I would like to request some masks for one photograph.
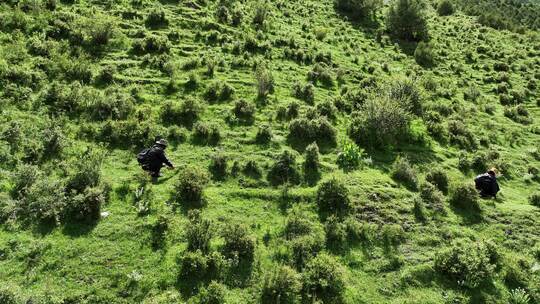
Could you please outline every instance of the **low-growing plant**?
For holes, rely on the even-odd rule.
[[[308,84],[302,85],[301,83],[297,82],[298,83],[295,83],[293,87],[293,91],[294,97],[304,101],[309,104],[313,104],[315,99],[314,94],[314,92],[315,88],[311,82],[306,83]]]
[[[236,101],[232,111],[233,114],[237,120],[245,124],[252,124],[255,120],[255,113],[256,109],[254,104],[247,101],[243,99],[239,99],[241,100]]]
[[[307,302],[320,300],[324,303],[342,303],[346,286],[344,268],[331,256],[325,253],[321,253],[308,262],[302,274],[303,280],[303,286],[302,291],[303,297]]]
[[[290,121],[289,128],[288,140],[300,144],[305,144],[315,142],[319,145],[335,146],[337,134],[335,129],[325,117],[314,118],[316,119],[298,118]]]
[[[218,126],[214,124],[208,124],[197,121],[193,126],[193,139],[195,143],[202,144],[207,144],[214,145],[218,144],[221,140],[221,133]]]
[[[335,251],[339,251],[344,249],[347,245],[348,237],[348,233],[346,224],[341,221],[338,217],[332,215],[326,219],[325,226],[326,240],[326,244],[328,248]]]
[[[198,168],[194,167],[188,167],[182,171],[174,186],[174,191],[172,196],[175,206],[181,206],[185,208],[198,208],[203,207],[205,203],[204,190],[205,187],[208,182],[208,178],[205,172]]]
[[[211,240],[214,234],[213,223],[209,220],[202,217],[199,210],[191,210],[188,212],[189,224],[186,229],[187,247],[187,251],[195,251],[199,250],[203,253],[207,254],[210,252],[210,248]]]
[[[255,239],[249,232],[246,226],[236,223],[233,224],[227,225],[223,231],[223,236],[224,240],[223,251],[224,255],[228,257],[237,257],[241,261],[246,261],[250,262],[254,259],[255,247],[256,244]]]
[[[466,184],[460,184],[456,186],[453,190],[450,195],[449,201],[452,206],[462,209],[467,210],[471,210],[476,212],[480,212],[479,195],[473,184]]]
[[[274,84],[275,82],[272,74],[266,67],[262,66],[257,67],[255,74],[256,81],[257,93],[259,98],[266,98],[270,94],[274,94]]]
[[[439,212],[443,212],[444,208],[444,196],[442,192],[436,188],[433,184],[427,182],[420,185],[419,190],[421,199],[432,209]]]
[[[391,174],[392,178],[408,187],[412,189],[416,189],[418,185],[418,180],[416,172],[409,162],[407,158],[399,156],[393,163],[392,170]]]
[[[193,284],[210,281],[219,278],[224,267],[225,263],[223,256],[216,252],[213,252],[207,255],[204,254],[199,250],[192,252],[188,252],[180,254],[176,257],[176,262],[180,269],[179,270],[178,277],[179,281],[190,282]]]
[[[428,36],[428,27],[423,2],[416,0],[397,0],[391,5],[386,17],[387,30],[392,34],[401,39],[416,41],[425,40]]]
[[[261,303],[266,304],[280,303],[289,304],[298,303],[300,292],[302,286],[301,277],[295,270],[287,266],[280,266],[272,267],[272,270],[265,274],[262,280],[261,293]]]
[[[383,1],[379,0],[335,0],[334,5],[336,9],[345,14],[351,16],[357,20],[361,20],[365,18],[373,18],[378,9],[383,5]]]
[[[444,195],[448,193],[448,189],[449,181],[448,176],[445,170],[441,168],[432,168],[426,175],[426,181],[432,184],[437,187],[437,189],[441,191]]]
[[[268,174],[268,179],[271,184],[275,186],[280,185],[287,184],[298,184],[300,181],[300,175],[297,168],[296,161],[296,156],[292,152],[288,150],[284,150],[278,157],[274,164],[272,165]]]
[[[349,141],[345,141],[342,145],[341,150],[337,156],[337,163],[340,168],[344,170],[354,170],[360,166],[360,162],[363,156],[364,151],[360,148],[353,142]]]
[[[529,203],[532,205],[540,208],[540,192],[536,192],[529,196]]]
[[[255,142],[259,144],[267,144],[271,142],[273,135],[272,136],[272,131],[269,125],[264,125],[259,127],[255,138]]]
[[[491,242],[479,241],[481,242],[463,241],[456,241],[449,247],[438,252],[435,257],[435,270],[444,275],[458,285],[467,288],[473,289],[478,287],[487,282],[492,278],[499,263],[499,258],[497,249]]]
[[[422,41],[417,45],[417,46],[414,53],[414,57],[417,63],[422,66],[425,67],[430,67],[434,65],[435,63],[435,50],[434,52],[433,47],[430,43]]]
[[[319,208],[319,211],[328,214],[342,215],[346,213],[351,207],[351,203],[349,197],[349,191],[343,182],[335,178],[331,178],[331,179],[324,181],[318,188],[316,196],[316,202]]]
[[[454,14],[455,10],[453,3],[449,0],[442,0],[438,3],[437,8],[437,12],[439,16],[449,16],[453,14]]]
[[[164,103],[161,109],[161,117],[164,122],[171,124],[182,125],[189,128],[196,122],[203,111],[203,108],[201,104],[197,99],[191,98],[187,98],[182,103],[178,103],[171,101]]]

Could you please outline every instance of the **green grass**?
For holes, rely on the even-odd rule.
[[[263,172],[261,179],[228,176],[225,180],[212,180],[205,190],[207,204],[202,210],[202,216],[213,221],[217,233],[210,247],[219,252],[224,242],[220,232],[231,223],[244,223],[256,239],[255,257],[250,269],[232,269],[219,280],[227,286],[225,303],[258,303],[262,277],[279,262],[287,243],[283,235],[288,209],[297,204],[316,214],[316,185],[290,186],[285,197],[283,187],[271,187],[265,175],[283,149],[295,150],[287,140],[289,122],[276,120],[277,109],[294,101],[300,104],[300,117],[307,115],[309,105],[293,97],[294,83],[305,83],[314,63],[307,64],[284,58],[284,46],[291,38],[304,53],[330,53],[334,86],[315,85],[315,104],[339,97],[344,89],[359,89],[369,77],[382,89],[401,78],[411,78],[421,90],[423,108],[440,112],[444,123],[452,119],[461,119],[477,139],[488,139],[488,143],[465,153],[471,158],[478,152],[497,151],[501,156],[485,166],[507,164],[500,182],[501,192],[496,200],[481,200],[481,219],[472,220],[471,214],[453,209],[445,202],[446,215],[435,215],[429,210],[426,223],[417,221],[412,210],[415,193],[391,179],[392,164],[399,155],[406,156],[416,169],[420,182],[429,169],[439,166],[447,170],[451,188],[460,182],[470,182],[478,172],[458,170],[458,157],[461,150],[457,145],[434,140],[425,129],[427,117],[415,117],[415,133],[426,140],[399,144],[386,150],[365,150],[371,161],[348,173],[339,169],[336,160],[341,144],[346,138],[351,114],[340,110],[333,125],[337,132],[337,147],[321,147],[321,180],[336,176],[345,182],[354,207],[349,216],[360,224],[376,224],[374,240],[350,245],[341,252],[330,251],[345,268],[345,303],[508,303],[510,288],[504,283],[504,270],[499,270],[491,285],[472,290],[459,287],[431,269],[436,252],[456,239],[494,239],[503,255],[516,255],[536,265],[528,250],[540,241],[540,209],[529,204],[528,198],[539,186],[537,178],[528,183],[523,179],[530,166],[540,168],[540,162],[527,151],[540,147],[538,91],[532,88],[523,100],[533,124],[521,125],[504,116],[504,106],[500,104],[496,81],[485,80],[500,76],[492,67],[498,62],[508,63],[511,89],[524,90],[530,82],[540,84],[539,33],[531,28],[522,34],[480,26],[476,17],[458,13],[442,18],[428,5],[428,24],[437,62],[427,70],[416,63],[413,55],[416,44],[395,40],[384,33],[378,43],[379,28],[384,30],[384,7],[370,25],[352,22],[335,12],[332,1],[299,0],[269,2],[270,12],[266,25],[258,31],[251,23],[257,1],[240,1],[245,20],[237,27],[216,22],[217,1],[143,1],[140,8],[127,1],[79,0],[73,4],[58,0],[55,14],[45,9],[27,10],[20,0],[20,13],[10,3],[0,5],[0,19],[22,14],[29,24],[16,30],[8,21],[0,21],[0,198],[6,200],[13,185],[10,173],[21,163],[34,163],[50,176],[63,177],[70,160],[90,146],[107,152],[101,168],[102,183],[112,186],[110,198],[101,210],[110,214],[93,224],[62,223],[57,226],[26,224],[20,219],[10,219],[0,224],[0,287],[12,288],[20,299],[49,303],[181,303],[189,301],[190,293],[178,287],[176,257],[185,254],[187,213],[170,207],[171,196],[177,177],[186,166],[197,166],[207,171],[212,154],[220,152],[229,159],[228,165],[255,160]],[[147,113],[142,120],[152,126],[153,132],[164,133],[165,126],[160,117],[160,106],[166,101],[180,102],[189,96],[198,98],[205,107],[198,121],[217,124],[222,138],[218,145],[202,145],[192,142],[192,131],[186,129],[187,139],[168,148],[167,155],[179,169],[166,172],[157,184],[149,186],[153,194],[148,215],[139,216],[133,202],[141,171],[134,157],[141,147],[127,143],[109,144],[104,136],[84,136],[83,128],[101,128],[105,121],[90,119],[83,110],[67,113],[42,103],[40,97],[54,80],[67,85],[74,79],[65,76],[70,63],[79,61],[86,56],[94,78],[105,65],[117,67],[113,85],[93,81],[83,86],[91,91],[113,86],[134,97],[134,107],[128,116],[131,121],[139,119],[137,112]],[[68,23],[74,31],[91,25],[96,20],[110,19],[116,25],[110,42],[99,51],[72,42],[45,36],[59,13],[71,13],[77,21]],[[131,45],[142,33],[166,36],[176,32],[179,39],[171,39],[171,51],[165,59],[170,73],[142,61],[144,56],[131,53]],[[67,144],[60,154],[49,158],[32,158],[32,145],[39,143],[49,121],[60,125]],[[254,125],[227,124],[234,102],[243,98],[257,105]],[[257,98],[254,65],[263,63],[275,78],[275,92],[264,101]],[[228,83],[236,90],[231,100],[209,103],[204,100],[205,88],[215,81]],[[161,214],[170,219],[164,247],[152,250],[151,226]],[[404,230],[404,242],[389,249],[382,244],[384,226],[397,223]],[[247,35],[270,45],[267,52],[232,53],[235,42],[244,42]],[[145,15],[158,5],[164,9],[169,25],[151,29],[145,27]],[[215,76],[208,77],[204,63],[190,70],[180,68],[191,59],[216,59]],[[531,303],[540,303],[540,292],[533,282],[540,274],[524,268]],[[259,126],[269,125],[274,136],[267,146],[253,143]],[[29,52],[31,39],[50,43],[48,56]],[[12,146],[6,133],[12,122],[20,124],[21,140]],[[464,100],[463,93],[472,85],[482,94],[476,102]],[[191,72],[200,77],[197,89],[184,86]],[[215,30],[225,43],[204,41]],[[172,78],[178,86],[177,92],[166,92],[166,85]],[[435,91],[423,87],[428,78],[439,84]],[[303,150],[295,151],[299,169],[304,159]],[[90,92],[83,93],[80,103],[90,102]],[[152,135],[142,136],[145,145],[152,144]],[[327,32],[322,40],[314,36],[322,30]],[[493,115],[484,111],[485,105],[493,106]],[[488,48],[487,54],[478,51],[479,45]],[[472,63],[466,57],[467,52],[474,54]],[[342,83],[335,79],[342,72]]]

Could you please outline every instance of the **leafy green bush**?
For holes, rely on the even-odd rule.
[[[532,206],[533,205],[537,207],[540,207],[540,192],[536,192],[529,196],[529,202]]]
[[[441,191],[444,195],[448,193],[448,188],[449,180],[447,174],[445,170],[441,168],[432,168],[426,175],[426,181],[432,184],[437,187],[437,189]]]
[[[226,177],[227,173],[227,157],[224,155],[220,153],[215,153],[211,158],[211,162],[209,166],[209,170],[213,175],[215,179],[222,179]]]
[[[187,98],[182,103],[178,103],[171,101],[164,103],[161,109],[161,119],[165,122],[169,124],[183,125],[189,128],[198,120],[200,116],[203,111],[203,107],[200,102],[196,99],[192,98]]]
[[[301,209],[297,207],[294,207],[289,210],[286,221],[284,231],[285,239],[290,240],[303,236],[310,235],[322,236],[322,228],[318,220],[314,214]]]
[[[428,35],[428,31],[427,22],[424,10],[424,4],[419,0],[397,0],[391,5],[386,18],[386,22],[388,31],[399,38],[407,40],[418,41],[427,39]]]
[[[242,260],[250,262],[253,260],[255,251],[255,239],[248,231],[247,227],[245,225],[234,223],[226,226],[223,232],[224,243],[223,248],[223,252],[225,256],[230,257],[236,257]]]
[[[173,201],[177,206],[182,206],[188,208],[199,208],[205,205],[204,188],[208,182],[208,178],[205,172],[198,168],[194,167],[188,167],[182,171],[174,186]]]
[[[226,302],[225,297],[227,290],[226,286],[215,281],[213,281],[206,287],[202,287],[198,292],[196,296],[190,299],[188,303],[193,304],[225,304]]]
[[[291,141],[298,143],[308,143],[317,142],[318,145],[323,145],[334,146],[336,142],[336,130],[325,117],[314,118],[316,119],[298,118],[290,121],[288,139]]]
[[[87,221],[92,222],[96,221],[100,218],[101,210],[101,206],[105,204],[108,194],[106,190],[101,187],[87,187],[83,192],[69,198],[66,202],[64,214],[71,220],[74,220],[78,222],[82,222]]]
[[[7,286],[2,286],[0,289],[0,303],[5,304],[16,304],[21,303],[17,297],[17,296],[13,290]]]
[[[416,189],[418,185],[418,180],[416,172],[409,162],[407,158],[399,156],[394,162],[392,168],[391,174],[392,178],[408,187],[413,188],[411,189]]]
[[[439,16],[449,16],[453,14],[454,14],[455,10],[453,3],[449,0],[442,0],[438,3],[437,8],[437,12]]]
[[[218,144],[221,140],[221,133],[219,127],[215,124],[207,124],[199,121],[194,124],[193,129],[193,139],[195,143],[202,144],[207,144],[214,145]]]
[[[332,101],[328,100],[316,104],[316,111],[319,116],[327,118],[330,121],[335,121],[336,117],[337,109]]]
[[[457,208],[478,212],[481,210],[479,202],[479,195],[473,184],[466,184],[461,184],[457,186],[451,193],[449,201],[451,205]]]
[[[24,197],[19,202],[19,216],[32,222],[41,223],[60,223],[66,202],[66,196],[64,190],[64,186],[62,181],[49,177],[42,177],[37,180],[27,189]]]
[[[252,124],[255,120],[255,113],[256,109],[254,104],[247,101],[243,99],[239,99],[241,100],[236,101],[232,110],[232,112],[236,119],[241,122],[245,124]]]
[[[162,7],[157,7],[150,11],[150,12],[147,16],[145,22],[148,27],[153,28],[159,27],[161,26],[165,26],[168,24],[168,20],[166,16],[165,12]]]
[[[332,215],[326,219],[325,225],[326,239],[326,244],[327,248],[337,251],[342,250],[347,246],[348,237],[348,233],[346,224],[341,221],[338,217]]]
[[[184,281],[197,283],[198,282],[210,281],[219,277],[224,266],[225,262],[222,256],[218,253],[214,252],[208,255],[205,255],[199,250],[192,252],[188,252],[180,254],[176,257],[176,262],[180,269],[178,275],[179,281]]]
[[[421,41],[417,46],[414,53],[414,57],[417,63],[422,66],[425,67],[430,67],[434,65],[435,65],[435,53],[431,44],[423,41]]]
[[[300,181],[300,175],[297,168],[296,163],[296,158],[294,154],[288,150],[284,150],[279,156],[275,163],[271,167],[267,177],[270,183],[275,186],[289,183],[292,184],[298,184]]]
[[[354,142],[346,141],[342,144],[341,150],[337,156],[337,161],[338,167],[344,170],[352,170],[358,168],[364,152],[361,148],[359,148]]]
[[[345,278],[345,273],[342,266],[332,257],[324,253],[320,253],[307,264],[302,275],[303,279],[303,297],[308,302],[319,300],[325,303],[342,303],[344,299],[344,292],[346,287]]]
[[[210,102],[223,101],[227,101],[232,97],[235,92],[234,88],[229,84],[225,82],[219,81],[215,81],[210,84],[207,88],[204,94],[205,99]]]
[[[298,82],[294,84],[293,89],[293,96],[297,98],[304,101],[309,104],[313,104],[315,99],[314,92],[315,88],[311,82],[309,82],[303,86],[302,85],[302,84]]]
[[[444,275],[458,285],[467,288],[474,289],[491,280],[499,263],[497,249],[491,242],[456,241],[449,247],[438,252],[435,257],[435,270]]]
[[[530,297],[527,293],[527,291],[521,288],[517,288],[510,291],[510,293],[509,304],[526,304],[530,303],[531,298]]]
[[[349,15],[353,17],[358,20],[367,17],[373,17],[378,9],[382,6],[383,1],[379,0],[334,0],[334,4],[337,9],[345,14]]]
[[[291,304],[298,303],[299,296],[302,285],[301,276],[293,269],[287,266],[277,266],[265,274],[262,280],[261,295],[261,303],[266,304],[280,303],[287,304]]]
[[[21,164],[13,171],[11,179],[13,186],[10,193],[13,198],[20,198],[24,197],[29,188],[40,178],[41,180],[42,174],[38,167],[33,165]]]
[[[262,175],[262,170],[261,170],[259,165],[258,164],[255,160],[248,160],[244,166],[243,165],[242,172],[246,175],[255,178],[260,178]]]
[[[167,36],[150,35],[142,39],[134,40],[132,47],[134,53],[141,54],[147,54],[151,53],[156,54],[160,54],[169,53],[171,48],[171,44],[167,37]]]
[[[266,98],[270,94],[274,94],[274,88],[275,82],[272,74],[268,69],[261,65],[261,66],[257,67],[255,74],[256,81],[257,93],[259,98]]]
[[[186,229],[187,247],[187,251],[196,251],[200,250],[201,252],[206,254],[210,252],[210,243],[214,233],[213,226],[212,228],[213,223],[209,220],[202,218],[199,210],[191,210],[188,212],[189,224]]]
[[[436,211],[440,211],[444,210],[444,198],[443,193],[439,190],[431,183],[427,182],[420,185],[420,197],[431,209],[435,209]]]
[[[416,115],[420,116],[423,114],[422,95],[416,81],[407,78],[405,79],[397,79],[390,85],[388,89],[388,93],[391,99],[400,103],[403,107],[407,111]]]
[[[383,96],[379,98],[372,97],[365,101],[359,112],[355,112],[348,129],[349,137],[359,145],[370,148],[385,148],[403,141],[403,139],[408,137],[410,121],[410,116],[402,105],[387,97]]]
[[[102,175],[101,168],[104,156],[101,150],[94,149],[88,149],[87,151],[71,159],[69,166],[69,170],[66,185],[66,192],[69,194],[73,192],[78,193],[83,193],[85,189],[98,186],[101,182]]]
[[[451,143],[456,145],[463,149],[469,150],[473,150],[477,148],[478,144],[476,139],[474,135],[468,127],[461,121],[452,119],[448,121],[448,125],[449,137]]]
[[[273,135],[272,136],[272,131],[269,125],[264,125],[259,127],[255,138],[255,142],[259,144],[267,144],[271,142]]]
[[[308,72],[308,80],[312,82],[313,84],[317,85],[318,81],[319,82],[324,86],[328,87],[332,87],[334,84],[334,76],[331,71],[329,67],[327,65],[320,63],[316,63],[313,67],[311,71]]]
[[[315,142],[306,147],[305,152],[305,160],[303,164],[304,174],[305,179],[308,184],[314,184],[318,180],[320,175],[319,170],[320,165],[319,156],[319,148]]]
[[[320,211],[324,213],[340,215],[346,213],[351,207],[351,203],[349,197],[349,191],[343,182],[335,178],[331,178],[331,179],[324,181],[318,188],[316,196],[316,202],[318,206]]]

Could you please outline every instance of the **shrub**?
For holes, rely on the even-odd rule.
[[[305,150],[305,160],[303,165],[304,173],[305,178],[308,183],[311,184],[315,183],[318,179],[320,174],[319,173],[320,162],[319,159],[319,149],[316,143],[314,142],[307,146]]]
[[[428,33],[427,23],[422,2],[418,0],[396,0],[394,4],[390,8],[387,15],[386,22],[389,32],[401,39],[417,41],[427,39]]]
[[[309,104],[313,104],[315,98],[314,95],[314,90],[315,88],[311,82],[309,82],[303,86],[300,83],[296,82],[293,87],[293,91],[294,97],[295,97],[308,103]]]
[[[448,128],[450,140],[451,143],[456,145],[463,149],[472,150],[476,149],[478,145],[473,133],[471,131],[462,121],[456,120],[448,120]]]
[[[302,284],[301,281],[301,276],[293,269],[287,266],[277,266],[265,274],[262,280],[261,295],[261,303],[266,304],[280,303],[289,304],[297,303]]]
[[[478,287],[482,284],[490,281],[498,264],[496,248],[488,242],[456,241],[448,248],[442,250],[435,255],[435,270],[444,275],[457,284],[464,287],[473,289]]]
[[[327,247],[333,250],[337,251],[342,250],[347,246],[348,234],[346,224],[340,221],[340,219],[333,215],[326,219],[325,225],[326,239],[326,243]]]
[[[181,173],[174,187],[173,201],[177,206],[181,206],[189,208],[201,208],[205,203],[204,192],[204,188],[208,182],[207,176],[201,169],[194,167],[188,167]]]
[[[261,177],[262,173],[262,172],[258,164],[255,160],[249,160],[244,166],[242,170],[243,173],[248,176],[255,178],[257,178]]]
[[[162,106],[161,111],[161,117],[164,122],[171,124],[183,125],[187,127],[191,127],[194,122],[198,120],[200,115],[203,111],[203,108],[201,104],[197,99],[191,98],[187,98],[181,103],[176,103],[172,101],[167,102]]]
[[[529,195],[529,200],[528,198],[530,204],[536,206],[536,207],[540,207],[540,192],[535,192],[537,193],[533,193],[530,197]]]
[[[436,188],[433,184],[428,182],[420,185],[420,196],[423,201],[431,208],[440,211],[444,211],[444,197],[441,191]]]
[[[175,261],[180,268],[179,275],[179,281],[195,282],[195,283],[203,281],[210,281],[219,277],[225,262],[223,258],[220,254],[214,252],[209,255],[205,255],[200,251],[198,250],[194,252],[187,252],[177,256]]]
[[[264,25],[264,23],[269,15],[270,15],[270,8],[266,2],[265,2],[260,1],[255,4],[255,14],[252,21],[255,25],[260,27]]]
[[[133,44],[132,48],[135,53],[142,54],[146,54],[150,53],[159,54],[169,53],[171,46],[170,42],[167,36],[162,36],[152,35],[142,39],[136,40]]]
[[[235,91],[233,87],[227,83],[219,82],[215,82],[211,83],[211,84],[206,90],[204,94],[205,99],[210,102],[221,101],[225,101],[230,99],[234,93],[234,91]]]
[[[316,107],[317,114],[323,117],[325,117],[330,121],[334,121],[336,118],[336,114],[337,110],[334,104],[330,100],[326,100],[317,104]]]
[[[19,216],[32,222],[41,223],[60,223],[62,214],[64,210],[66,202],[66,197],[62,181],[49,177],[42,177],[37,180],[27,189],[24,197],[19,201],[20,205],[19,206],[20,212]]]
[[[468,210],[472,210],[478,212],[481,210],[478,198],[479,196],[477,191],[472,184],[459,184],[452,192],[449,200],[450,204],[457,208]]]
[[[316,119],[298,118],[290,122],[288,138],[292,142],[304,144],[315,142],[320,145],[334,146],[336,142],[336,130],[325,117],[314,118]]]
[[[21,164],[16,169],[12,174],[12,182],[13,186],[10,192],[11,196],[16,199],[24,197],[29,188],[39,179],[41,179],[41,173],[38,167],[33,165]]]
[[[419,116],[423,115],[422,96],[420,90],[417,85],[415,81],[408,79],[399,79],[394,81],[390,87],[388,93],[391,99],[398,102],[403,105],[403,108],[412,113]]]
[[[158,8],[155,8],[151,11],[150,12],[146,18],[146,22],[145,20],[147,26],[153,28],[162,26],[166,26],[168,24],[168,20],[166,17],[165,11],[160,7],[156,7]]]
[[[0,303],[5,304],[14,304],[21,303],[17,297],[14,291],[10,288],[6,286],[2,286],[0,289]]]
[[[321,239],[323,232],[320,223],[314,214],[305,211],[297,207],[292,207],[288,213],[285,225],[284,232],[285,238],[288,240],[293,240],[293,239],[308,235],[316,236],[317,239]]]
[[[342,181],[335,178],[331,178],[321,184],[318,188],[316,196],[316,202],[319,208],[320,212],[331,214],[335,214],[339,215],[343,214],[349,210],[351,206],[351,203],[348,195],[349,191]]]
[[[429,171],[426,175],[426,181],[432,184],[437,187],[437,189],[441,191],[444,195],[448,193],[448,183],[449,185],[448,177],[445,170],[441,168],[434,168]]]
[[[255,142],[259,144],[267,144],[271,142],[273,135],[272,136],[272,131],[269,125],[262,125],[264,126],[260,126],[258,130],[255,138]]]
[[[417,63],[422,66],[425,67],[430,67],[434,65],[435,63],[435,53],[431,44],[423,41],[421,41],[417,46],[414,53],[414,57]]]
[[[358,145],[371,148],[385,148],[391,145],[396,144],[406,138],[408,134],[410,122],[410,116],[400,103],[399,104],[387,97],[371,98],[365,101],[361,108],[360,112],[356,112],[349,126],[348,131],[349,137],[355,141]]]
[[[334,6],[340,11],[355,18],[355,19],[360,20],[363,18],[368,17],[372,18],[375,14],[378,9],[382,6],[382,0],[334,0]]]
[[[320,300],[324,303],[342,303],[344,291],[346,286],[344,277],[345,275],[343,268],[334,258],[326,254],[322,253],[318,255],[307,264],[302,276],[303,276],[303,296],[307,302],[312,302],[316,300]]]
[[[331,72],[329,68],[324,64],[318,63],[316,63],[313,67],[311,71],[308,72],[308,80],[312,82],[316,85],[320,80],[321,84],[327,87],[332,87],[334,84],[334,77]]]
[[[90,149],[74,158],[69,164],[69,172],[66,185],[66,191],[68,194],[72,192],[79,193],[83,193],[86,188],[96,187],[100,184],[102,176],[101,171],[101,164],[102,164],[104,155],[98,150]]]
[[[255,238],[249,234],[248,229],[243,224],[234,223],[226,226],[223,232],[224,242],[223,249],[224,255],[230,257],[237,257],[241,260],[250,262],[253,260],[255,249]]]
[[[213,226],[212,228],[213,223],[209,220],[202,218],[199,210],[191,210],[188,212],[189,224],[186,229],[187,246],[187,250],[193,252],[198,250],[206,254],[210,252],[210,243],[214,233]]]
[[[528,296],[527,291],[521,288],[517,288],[510,291],[510,293],[509,304],[526,304],[530,303],[531,299],[529,295]]]
[[[256,81],[257,93],[259,98],[266,98],[270,94],[274,94],[274,80],[273,76],[269,70],[263,66],[259,66],[256,70],[255,75]]]
[[[195,297],[191,299],[188,303],[193,304],[222,304],[226,303],[225,298],[226,293],[227,289],[226,286],[215,281],[212,281],[208,286],[200,289]]]
[[[412,189],[417,189],[418,181],[416,171],[412,167],[409,162],[407,158],[403,157],[399,157],[393,162],[392,170],[391,174],[392,178],[408,187]]]
[[[274,186],[285,184],[298,184],[300,181],[300,176],[297,169],[296,162],[296,158],[294,154],[288,150],[284,150],[279,156],[275,163],[271,167],[267,177],[269,182]]]
[[[358,168],[364,152],[361,148],[359,148],[354,142],[346,141],[342,144],[341,150],[337,156],[337,161],[338,167],[344,170],[352,170]]]
[[[234,106],[232,110],[232,112],[236,118],[237,119],[243,123],[247,124],[251,124],[254,122],[255,118],[255,112],[256,110],[255,105],[243,99],[236,101]]]
[[[437,8],[437,12],[439,16],[449,16],[453,14],[454,14],[455,10],[453,3],[449,0],[441,0],[438,4]]]
[[[105,189],[98,187],[88,187],[83,192],[71,197],[67,201],[64,212],[69,220],[74,220],[79,222],[83,221],[87,221],[91,222],[96,221],[100,218],[101,210],[101,206],[105,204],[108,195]]]
[[[219,153],[215,154],[211,157],[211,162],[209,168],[210,171],[216,179],[220,179],[224,178],[227,174],[227,157]]]
[[[221,134],[218,126],[214,124],[208,124],[200,122],[196,122],[193,127],[194,131],[193,132],[193,138],[196,143],[203,144],[208,144],[215,145],[219,143],[221,139]]]

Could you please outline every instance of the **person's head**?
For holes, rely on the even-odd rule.
[[[163,139],[160,139],[155,142],[156,144],[164,149],[166,148],[168,144],[167,140]]]
[[[490,175],[495,177],[497,174],[497,170],[496,168],[493,168],[489,169],[487,173]]]

